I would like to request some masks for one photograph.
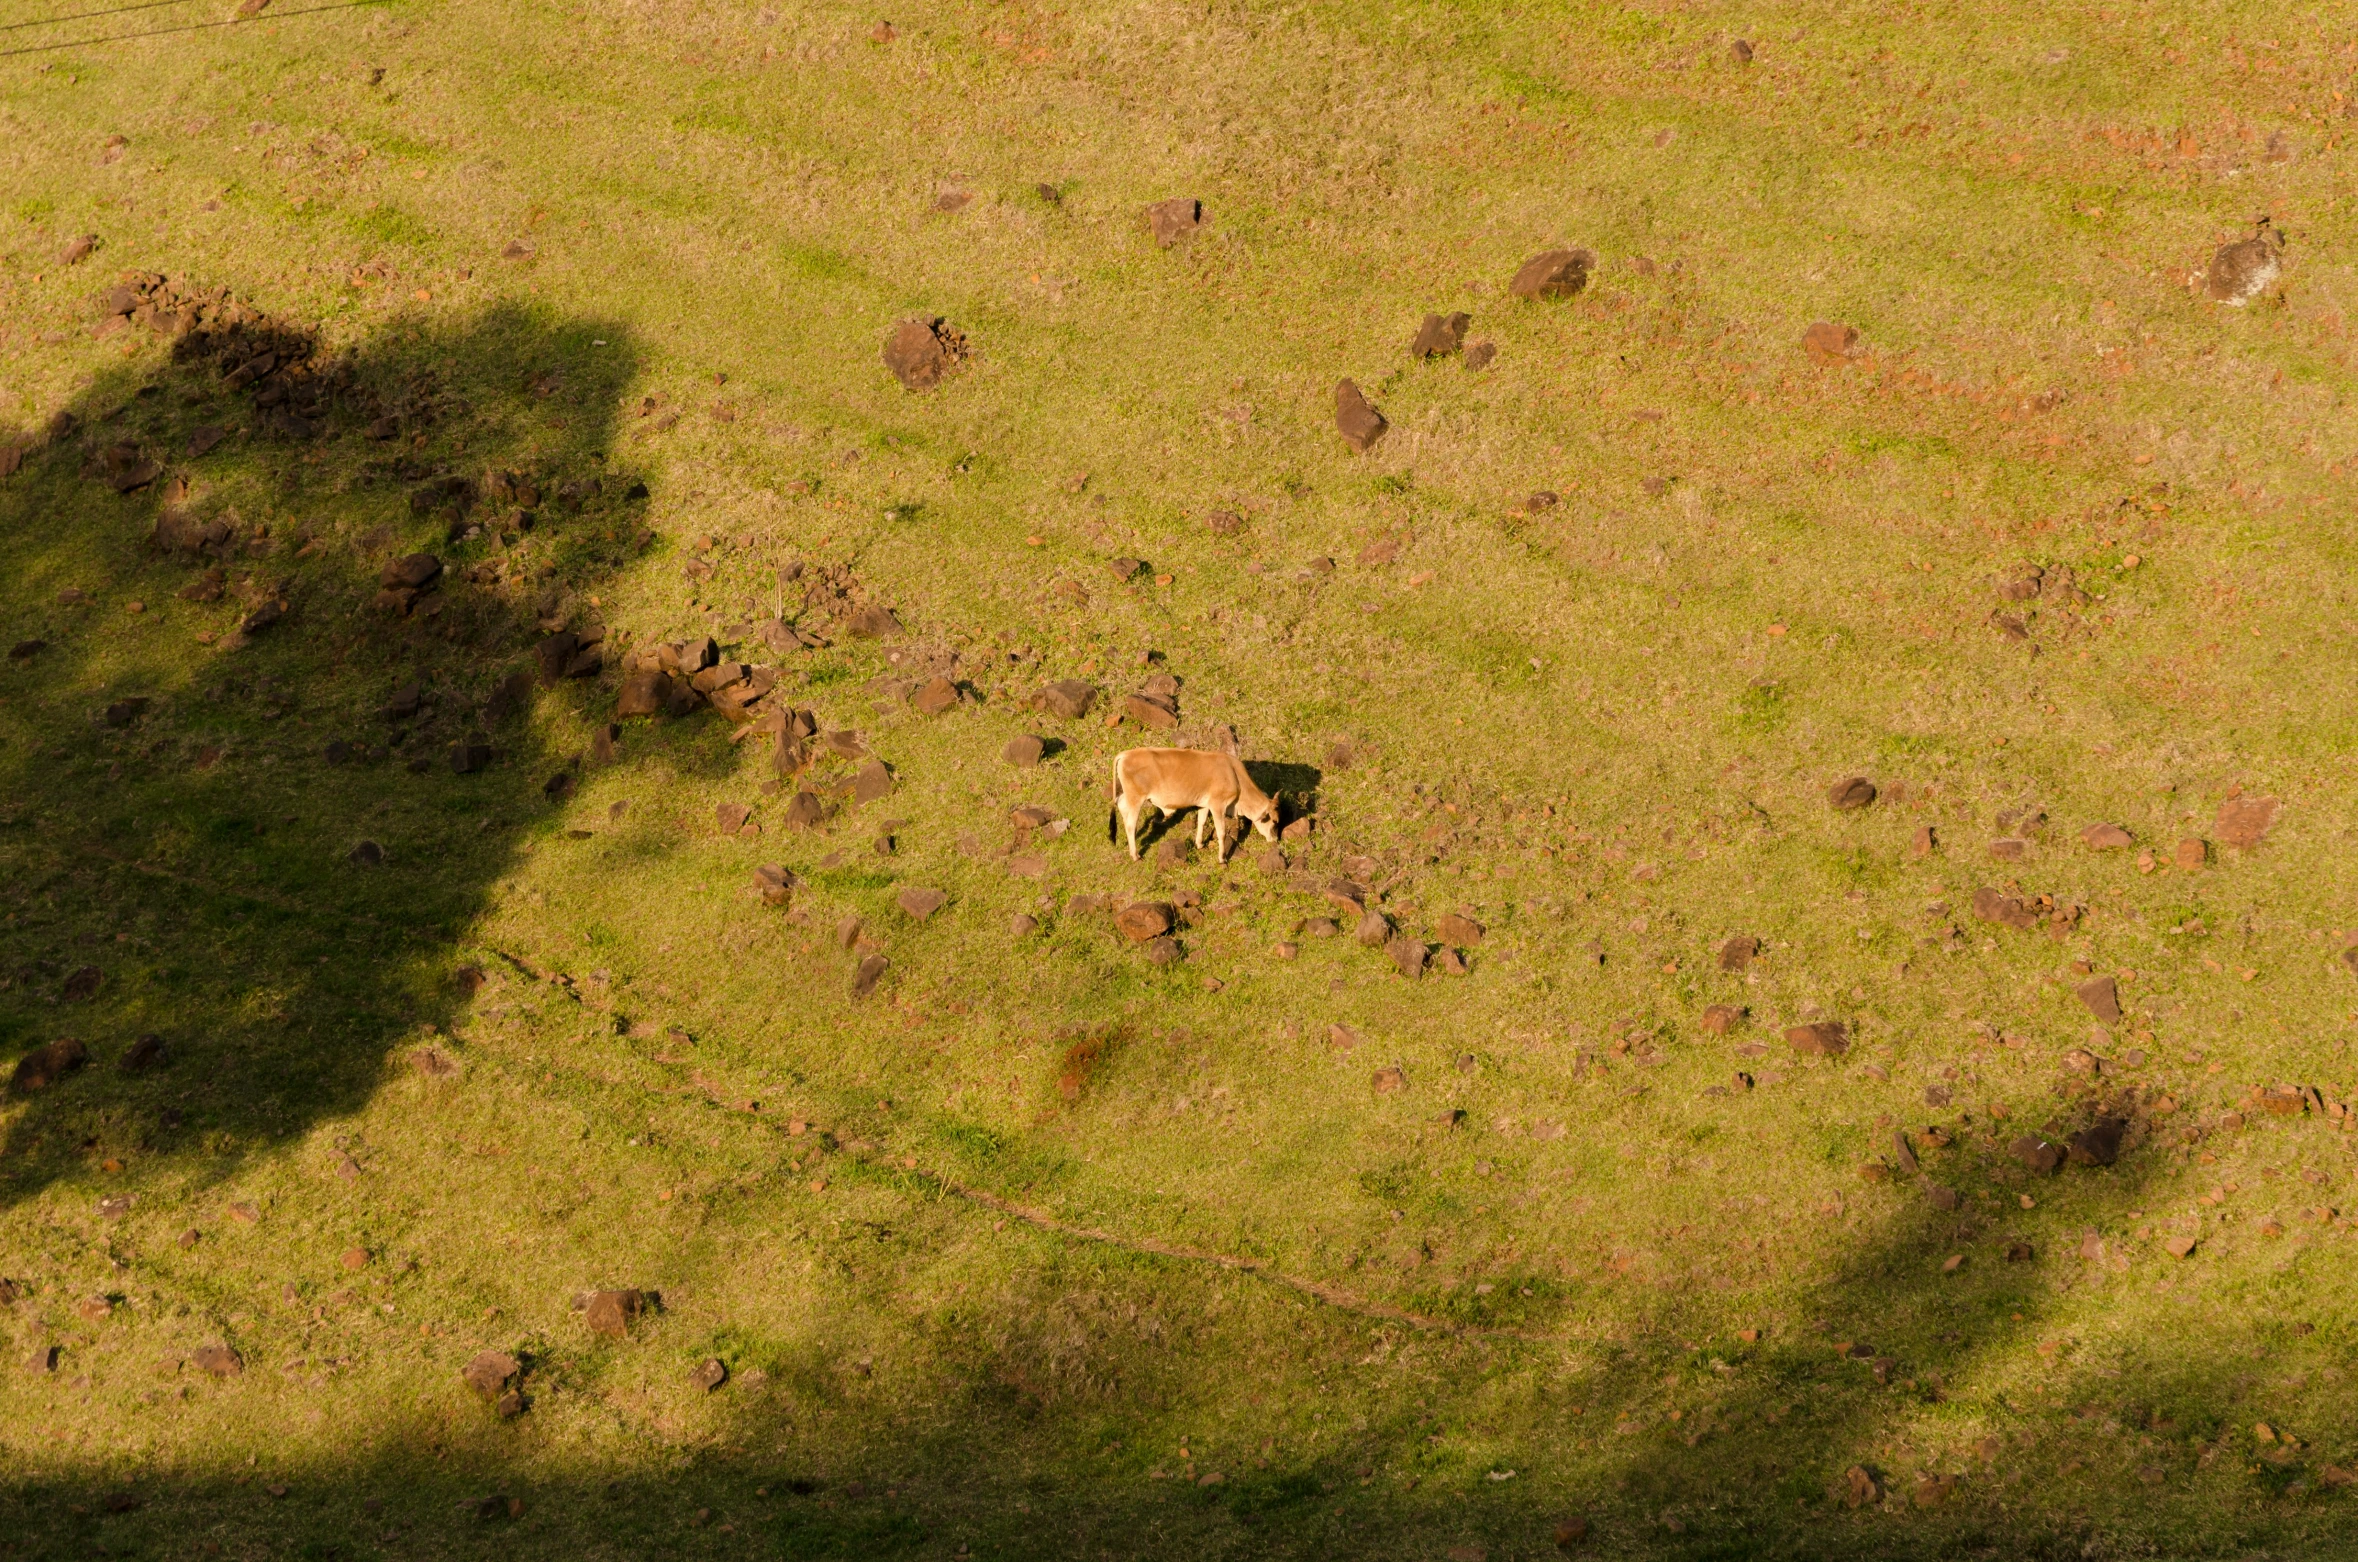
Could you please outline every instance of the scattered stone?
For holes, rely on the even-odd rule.
[[[946,903],[947,897],[945,893],[935,889],[910,886],[902,889],[896,897],[896,903],[901,911],[913,919],[921,922],[928,919]]]
[[[863,804],[878,801],[892,794],[895,786],[891,773],[882,760],[872,759],[855,774],[852,790],[854,799]]]
[[[1036,735],[1023,734],[1009,740],[1002,750],[1002,758],[1004,762],[1017,768],[1033,768],[1039,764],[1045,753],[1045,741]]]
[[[2124,827],[2109,823],[2098,823],[2089,826],[2080,833],[2083,844],[2093,851],[2103,851],[2125,848],[2134,844],[2133,836]]]
[[[966,356],[967,346],[964,336],[948,326],[943,318],[911,319],[900,321],[889,334],[881,351],[884,364],[908,390],[924,390],[938,384],[945,374]]]
[[[2000,890],[1986,886],[1975,890],[1971,904],[1976,918],[2024,930],[2035,928],[2039,920],[2038,912],[2021,899],[2007,896]]]
[[[1429,958],[1429,950],[1421,939],[1402,937],[1390,940],[1385,952],[1403,976],[1412,980],[1422,977]]]
[[[731,802],[717,805],[715,811],[716,831],[723,836],[737,836],[750,820],[751,810],[747,805]]]
[[[1179,726],[1179,718],[1174,705],[1167,697],[1141,692],[1126,696],[1124,703],[1124,714],[1130,719],[1151,730],[1171,730]]]
[[[2208,844],[2200,838],[2185,838],[2178,843],[2174,852],[2175,865],[2182,871],[2192,872],[2201,870],[2208,862]]]
[[[1411,355],[1423,359],[1459,353],[1462,349],[1466,332],[1470,324],[1470,315],[1462,311],[1445,316],[1437,314],[1426,315],[1412,342]]]
[[[1432,956],[1432,967],[1446,975],[1461,977],[1469,974],[1470,966],[1463,953],[1456,948],[1444,947]]]
[[[1063,719],[1076,720],[1086,717],[1099,692],[1095,685],[1076,679],[1064,679],[1052,682],[1042,687],[1034,697],[1034,703],[1037,707]]]
[[[755,886],[763,904],[775,907],[786,907],[789,903],[797,880],[789,869],[779,864],[763,864],[755,868],[753,876]]]
[[[1587,249],[1554,249],[1535,255],[1522,264],[1509,283],[1509,291],[1516,299],[1541,300],[1570,297],[1583,290],[1597,258]]]
[[[1340,927],[1332,918],[1317,917],[1306,920],[1300,930],[1302,936],[1320,938],[1335,936],[1340,932]]]
[[[1375,1071],[1372,1080],[1372,1087],[1376,1095],[1394,1095],[1405,1091],[1408,1082],[1404,1070],[1397,1066],[1389,1066]]]
[[[2255,848],[2271,829],[2280,805],[2276,798],[2235,797],[2223,802],[2219,808],[2215,827],[2218,838],[2225,844],[2243,850]]]
[[[461,1371],[462,1380],[487,1402],[495,1402],[520,1373],[521,1365],[514,1356],[487,1348],[473,1357]]]
[[[1369,908],[1359,918],[1353,931],[1353,937],[1364,947],[1371,949],[1385,948],[1391,941],[1392,927],[1388,918],[1379,909]]]
[[[2073,988],[2074,994],[2097,1019],[2106,1024],[2117,1024],[2122,1016],[2116,979],[2110,975],[2086,980]]]
[[[923,715],[938,715],[956,707],[962,698],[957,687],[948,677],[937,676],[928,680],[911,693],[909,703]]]
[[[1918,1159],[1904,1131],[1894,1130],[1892,1141],[1895,1158],[1901,1170],[1906,1174],[1913,1175],[1920,1169]]]
[[[1883,1490],[1879,1480],[1863,1466],[1853,1465],[1845,1472],[1840,1498],[1846,1508],[1855,1509],[1875,1505],[1883,1500]]]
[[[1184,959],[1184,951],[1176,938],[1164,936],[1150,940],[1145,947],[1145,955],[1150,964],[1164,966]]]
[[[97,248],[99,241],[95,234],[76,235],[59,251],[59,265],[70,267],[79,264]]]
[[[1148,206],[1143,213],[1145,223],[1158,246],[1167,249],[1200,229],[1204,220],[1201,202],[1191,198],[1172,198]]]
[[[2068,1070],[2093,1076],[2100,1075],[2103,1070],[2102,1060],[2087,1049],[2075,1048],[2064,1054],[2063,1063]],[[2105,1035],[2099,1028],[2098,1035]]]
[[[1216,510],[1208,513],[1205,518],[1206,528],[1216,535],[1229,536],[1241,534],[1245,528],[1245,522],[1242,516],[1232,511]]]
[[[94,965],[83,965],[68,975],[60,989],[60,997],[66,1002],[88,1002],[95,998],[103,985],[104,977],[100,969]]]
[[[244,1365],[241,1354],[224,1342],[210,1342],[198,1347],[191,1358],[195,1367],[215,1377],[225,1379],[242,1375]]]
[[[2219,248],[2203,276],[2204,291],[2211,300],[2233,307],[2243,307],[2266,292],[2279,279],[2285,237],[2263,216],[2252,237]]]
[[[1927,823],[1916,830],[1911,842],[1911,855],[1920,859],[1930,856],[1938,849],[1939,841],[1936,827]]]
[[[1440,917],[1435,924],[1435,935],[1445,943],[1461,948],[1477,947],[1482,941],[1486,931],[1482,924],[1463,914],[1452,913]]]
[[[2067,1156],[2074,1164],[2109,1167],[2117,1161],[2127,1124],[2126,1120],[2118,1117],[2105,1117],[2088,1127],[2072,1134],[2067,1141]]]
[[[1497,351],[1496,344],[1486,339],[1469,344],[1464,350],[1461,361],[1466,370],[1475,371],[1485,368],[1495,359]]]
[[[2067,1151],[2037,1134],[2025,1134],[2014,1139],[2008,1146],[2008,1154],[2033,1172],[2044,1175],[2052,1173],[2060,1168],[2067,1156]]]
[[[1961,1196],[1956,1190],[1941,1184],[1927,1183],[1925,1189],[1927,1199],[1935,1208],[1945,1211],[1953,1211],[1959,1208],[1962,1202]]]
[[[1161,902],[1135,902],[1120,911],[1115,918],[1116,928],[1134,943],[1144,943],[1168,933],[1176,923],[1176,912],[1170,904]]]
[[[162,1036],[152,1033],[139,1035],[116,1065],[123,1074],[137,1075],[164,1066],[169,1060],[169,1050]]]
[[[782,820],[785,827],[802,829],[816,828],[824,819],[824,810],[821,801],[815,793],[806,790],[797,792],[784,808]]]
[[[1708,1006],[1702,1013],[1701,1022],[1703,1029],[1712,1034],[1722,1036],[1728,1035],[1741,1024],[1744,1011],[1739,1006],[1722,1003]]]
[[[631,1319],[643,1310],[646,1299],[637,1289],[604,1289],[591,1294],[585,1310],[585,1322],[592,1333],[607,1337],[620,1338],[627,1335]]]
[[[729,1380],[729,1370],[719,1358],[707,1358],[690,1373],[690,1383],[708,1393],[716,1391]]]
[[[852,981],[851,994],[856,999],[864,998],[872,992],[888,967],[885,957],[880,954],[871,954],[860,962]]]
[[[2194,1234],[2182,1233],[2170,1237],[2164,1244],[2165,1248],[2172,1256],[2182,1259],[2190,1257],[2196,1250],[2200,1241]]]
[[[449,764],[453,774],[466,775],[478,773],[488,767],[493,757],[492,747],[487,738],[480,734],[473,734],[452,744],[449,753]]]
[[[1861,355],[1865,350],[1859,331],[1849,325],[1821,320],[1811,323],[1802,337],[1802,348],[1813,362],[1826,367],[1840,366]]]
[[[109,1220],[119,1220],[128,1215],[134,1204],[133,1196],[128,1194],[118,1194],[105,1197],[98,1201],[97,1211],[101,1218]]]
[[[2009,837],[1992,840],[1987,847],[1988,854],[1993,860],[2008,861],[2019,861],[2025,859],[2030,845],[2025,839]]]
[[[1838,1022],[1827,1021],[1789,1027],[1784,1031],[1784,1039],[1798,1053],[1825,1056],[1840,1056],[1847,1052],[1849,1045],[1845,1027]]]
[[[1840,811],[1862,810],[1874,803],[1878,794],[1876,786],[1864,776],[1853,776],[1836,781],[1828,788],[1827,797],[1831,806]]]
[[[19,1094],[27,1094],[48,1088],[69,1073],[81,1067],[87,1061],[87,1050],[83,1042],[75,1038],[62,1038],[35,1050],[20,1059],[12,1077],[12,1089]]]
[[[1759,940],[1746,934],[1728,938],[1720,947],[1717,958],[1719,969],[1724,972],[1743,972],[1758,954]]]
[[[1755,56],[1755,45],[1749,40],[1739,39],[1731,43],[1729,52],[1731,60],[1738,65],[1745,65],[1751,63]]]
[[[47,642],[37,639],[26,639],[13,644],[8,654],[8,659],[13,662],[27,662],[47,648]]]
[[[1036,918],[1024,913],[1015,913],[1010,920],[1010,931],[1012,936],[1020,939],[1031,936],[1039,930],[1040,924]]]
[[[1354,381],[1345,378],[1338,383],[1336,394],[1336,425],[1339,433],[1354,452],[1364,454],[1382,438],[1389,426],[1382,413],[1367,401]]]
[[[1330,1049],[1338,1051],[1348,1051],[1358,1047],[1362,1038],[1355,1030],[1339,1023],[1333,1023],[1329,1025],[1328,1038]]]

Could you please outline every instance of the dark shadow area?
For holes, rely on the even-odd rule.
[[[130,354],[39,432],[15,440],[0,491],[0,607],[11,652],[0,673],[0,1056],[10,1062],[71,1037],[87,1052],[79,1068],[20,1071],[0,1160],[0,1200],[20,1201],[62,1173],[117,1157],[145,1170],[224,1167],[360,1103],[383,1079],[387,1054],[446,1022],[456,1000],[446,950],[589,753],[543,751],[529,719],[538,700],[598,704],[603,660],[593,594],[641,548],[645,486],[608,457],[637,358],[626,328],[501,305],[449,323],[392,318],[342,350],[219,289],[130,272],[103,299],[98,333]]]

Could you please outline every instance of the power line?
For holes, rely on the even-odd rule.
[[[386,4],[389,0],[344,0],[344,3],[306,7],[302,9],[259,13],[253,16],[72,40],[67,42],[30,45],[0,51],[0,58],[103,45],[112,43],[306,16],[352,9],[373,8]]]
[[[12,31],[35,27],[57,25],[73,21],[190,3],[192,0],[145,0],[145,3],[117,6],[106,9],[81,12],[43,19],[0,24],[0,31]]]

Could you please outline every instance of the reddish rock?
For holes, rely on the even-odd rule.
[[[1002,761],[1017,768],[1032,768],[1039,764],[1045,753],[1045,741],[1038,736],[1026,734],[1010,739],[1002,751]]]
[[[1704,1009],[1701,1019],[1702,1028],[1711,1034],[1724,1036],[1729,1034],[1740,1025],[1744,1013],[1740,1007],[1730,1004],[1714,1004]]]
[[[509,1383],[519,1375],[522,1367],[515,1357],[503,1352],[487,1349],[473,1357],[461,1371],[462,1380],[487,1402],[494,1402],[505,1392]]]
[[[1739,935],[1727,939],[1718,950],[1717,961],[1719,969],[1724,972],[1743,972],[1759,952],[1759,941],[1752,936]]]
[[[1386,947],[1386,954],[1403,976],[1413,980],[1422,977],[1430,954],[1422,939],[1401,937],[1390,941]]]
[[[19,1094],[27,1094],[45,1089],[84,1064],[87,1059],[87,1047],[77,1038],[62,1038],[37,1049],[20,1059],[12,1078],[12,1089]]]
[[[2182,871],[2199,871],[2205,866],[2209,855],[2207,843],[2200,838],[2188,838],[2180,840],[2175,849],[2174,858],[2176,866]]]
[[[913,318],[900,321],[887,336],[882,351],[883,363],[908,390],[923,390],[936,385],[966,354],[965,338],[938,317],[930,320]]]
[[[2033,1172],[2044,1175],[2053,1173],[2063,1164],[2068,1152],[2037,1134],[2025,1134],[2014,1139],[2008,1146],[2008,1154]]]
[[[1509,294],[1523,300],[1541,300],[1570,297],[1583,290],[1596,260],[1593,253],[1585,249],[1554,249],[1535,255],[1522,264],[1509,283]]]
[[[755,886],[763,903],[780,908],[789,904],[797,880],[789,869],[780,864],[765,864],[755,868],[753,876]]]
[[[2129,831],[2117,824],[2098,823],[2089,826],[2081,832],[2081,838],[2085,846],[2094,851],[2102,851],[2126,848],[2134,844],[2134,840]]]
[[[2109,1025],[2119,1023],[2122,1013],[2119,1002],[2116,978],[2110,976],[2091,978],[2079,984],[2073,989],[2076,996],[2097,1019]]]
[[[1911,841],[1911,855],[1919,859],[1931,856],[1940,847],[1937,827],[1927,823],[1916,830]]]
[[[1876,801],[1878,791],[1874,784],[1864,776],[1854,776],[1835,781],[1828,787],[1827,796],[1830,805],[1839,811],[1852,811],[1866,808]]]
[[[645,1298],[640,1291],[633,1289],[608,1289],[597,1291],[589,1298],[585,1312],[585,1322],[592,1333],[618,1339],[627,1335],[631,1319],[638,1315],[645,1307]]]
[[[1382,414],[1365,399],[1355,382],[1345,379],[1338,383],[1336,395],[1336,425],[1339,433],[1354,452],[1365,453],[1383,437],[1389,426]]]
[[[960,694],[955,684],[947,677],[937,676],[928,680],[913,691],[909,703],[922,714],[939,715],[957,706],[960,702]]]
[[[871,759],[856,773],[853,784],[853,796],[858,802],[867,803],[880,800],[893,792],[895,784],[888,767],[881,760]]]
[[[1482,941],[1486,931],[1482,925],[1468,916],[1453,913],[1442,916],[1435,924],[1435,934],[1444,943],[1461,948],[1477,947]]]
[[[2243,850],[2255,848],[2267,834],[2275,821],[2280,805],[2276,798],[2237,797],[2220,804],[2215,827],[2218,839],[2228,846]]]
[[[1845,1027],[1838,1022],[1827,1021],[1789,1027],[1784,1031],[1784,1039],[1798,1053],[1826,1056],[1840,1056],[1847,1052],[1849,1045]]]
[[[1413,357],[1421,359],[1458,354],[1462,349],[1466,333],[1470,325],[1470,315],[1460,312],[1445,316],[1437,314],[1426,315],[1409,348]]]
[[[824,820],[824,810],[821,801],[815,793],[805,790],[796,793],[783,811],[782,822],[787,827],[804,829],[816,827]]]
[[[947,894],[935,889],[910,886],[902,889],[896,897],[896,904],[905,914],[918,921],[924,921],[946,904]]]
[[[861,607],[844,620],[844,632],[854,638],[867,639],[880,639],[891,638],[901,633],[903,627],[895,614],[882,604],[870,603]]]
[[[1144,952],[1149,963],[1159,966],[1172,964],[1185,959],[1185,951],[1174,937],[1164,936],[1148,941]]]
[[[217,1378],[230,1378],[242,1375],[244,1365],[241,1354],[224,1342],[210,1342],[198,1347],[192,1355],[193,1364],[203,1371]]]
[[[888,963],[882,954],[871,954],[861,961],[855,973],[851,986],[851,994],[856,999],[865,998],[872,992],[888,968]]]
[[[1144,943],[1168,933],[1175,924],[1176,914],[1172,905],[1160,902],[1135,902],[1121,910],[1115,917],[1116,927],[1133,942]]]
[[[1143,214],[1145,224],[1158,246],[1167,249],[1200,229],[1204,222],[1203,209],[1200,201],[1190,198],[1172,198],[1149,205]]]
[[[2067,1153],[2070,1160],[2078,1165],[2109,1166],[2117,1161],[2127,1121],[2117,1117],[2106,1117],[2070,1136],[2067,1142]]]
[[[1396,1095],[1407,1089],[1407,1080],[1404,1070],[1397,1066],[1389,1066],[1375,1071],[1372,1080],[1372,1087],[1376,1095]]]
[[[615,712],[618,719],[655,715],[665,709],[669,700],[672,681],[668,674],[657,668],[638,668],[625,675],[619,694]]]
[[[1860,333],[1849,325],[1821,320],[1810,324],[1802,339],[1803,349],[1812,361],[1822,366],[1839,366],[1860,355],[1864,350]]]
[[[1086,717],[1099,691],[1094,685],[1078,679],[1065,679],[1052,682],[1042,687],[1034,697],[1034,703],[1038,708],[1066,720],[1077,720]]]

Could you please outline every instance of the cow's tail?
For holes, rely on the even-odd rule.
[[[1108,831],[1109,844],[1120,845],[1120,805],[1122,794],[1122,773],[1120,759],[1118,755],[1114,762],[1113,802],[1109,808]]]

